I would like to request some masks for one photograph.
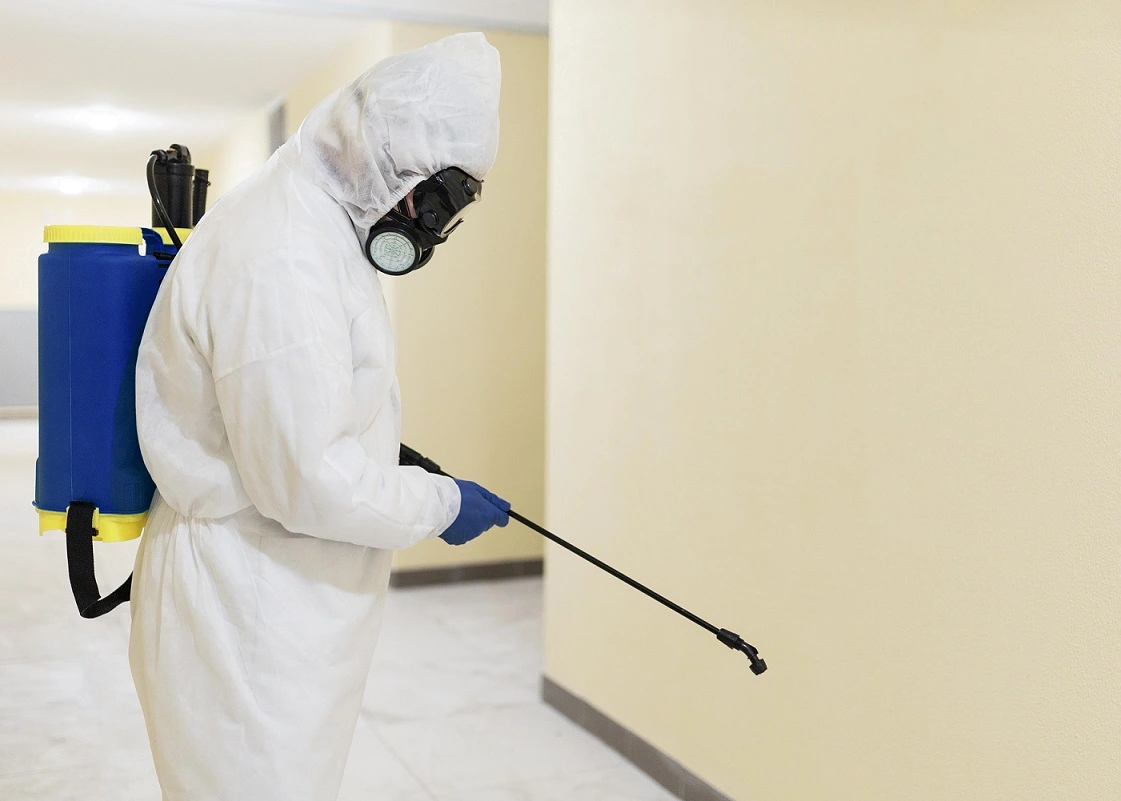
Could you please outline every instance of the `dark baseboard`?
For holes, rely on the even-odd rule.
[[[664,788],[684,801],[732,801],[728,797],[716,790],[668,756],[595,708],[545,676],[542,682],[542,697],[545,702],[625,757]]]
[[[466,582],[489,581],[540,576],[543,574],[543,559],[532,559],[528,560],[445,567],[426,569],[396,571],[391,575],[390,586],[396,588],[428,586]]]

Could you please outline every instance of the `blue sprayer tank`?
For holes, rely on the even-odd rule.
[[[140,341],[166,269],[192,228],[205,213],[209,172],[192,166],[188,148],[177,144],[151,152],[146,169],[154,225],[163,224],[165,228],[74,226],[48,226],[43,236],[49,250],[39,258],[39,457],[36,464],[34,504],[39,513],[39,532],[64,530],[70,585],[81,616],[98,617],[130,599],[131,577],[103,598],[95,575],[94,540],[116,542],[138,538],[143,531],[156,487],[143,462],[136,425],[135,372]]]
[[[119,541],[137,538],[142,532],[155,487],[141,457],[135,421],[135,368],[139,342],[168,261],[159,262],[155,254],[172,250],[154,229],[80,226],[49,226],[44,231],[49,250],[39,258],[39,456],[36,467],[35,505],[40,515],[40,531],[66,529],[68,507],[76,500],[93,504],[96,540]]]

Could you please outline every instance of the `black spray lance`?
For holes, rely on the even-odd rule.
[[[509,516],[551,541],[566,549],[669,608],[716,636],[719,641],[731,649],[743,652],[750,659],[752,672],[760,676],[768,667],[755,648],[734,632],[718,628],[692,613],[554,534],[511,509]],[[418,466],[432,473],[448,476],[436,463],[403,444],[400,451],[400,461],[402,465]]]

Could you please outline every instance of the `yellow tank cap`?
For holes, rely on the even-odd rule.
[[[88,243],[133,245],[138,246],[143,244],[142,230],[138,227],[104,226],[58,225],[45,226],[44,233],[44,243]]]
[[[166,245],[171,245],[172,242],[166,228],[155,228],[154,230],[159,234]],[[193,229],[179,228],[175,228],[181,242],[185,242],[188,237],[191,233]]]
[[[141,536],[148,516],[148,512],[131,515],[102,514],[95,509],[93,527],[99,531],[95,540],[105,542],[120,542],[135,539]],[[65,531],[67,514],[65,511],[61,512],[39,509],[40,535],[50,531]]]

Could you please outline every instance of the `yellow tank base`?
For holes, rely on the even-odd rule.
[[[161,227],[159,228],[153,228],[161,237],[165,245],[169,245],[174,244],[167,229]],[[175,228],[181,242],[185,242],[194,229],[189,228]]]
[[[121,542],[135,539],[141,536],[148,516],[147,512],[132,515],[102,514],[95,509],[93,520],[93,526],[99,533],[93,540],[104,542]],[[39,532],[41,536],[49,531],[65,531],[67,515],[66,511],[61,512],[39,509]]]

